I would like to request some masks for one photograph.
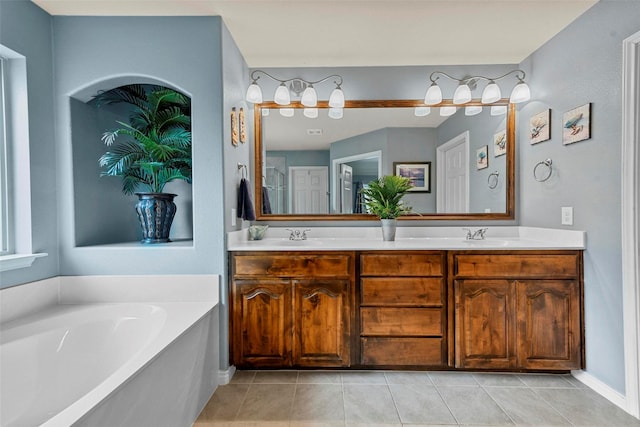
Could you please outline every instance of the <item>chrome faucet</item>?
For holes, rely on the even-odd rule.
[[[488,229],[489,228],[481,228],[476,230],[472,232],[469,228],[464,228],[462,229],[467,231],[466,238],[466,240],[484,240],[485,238],[485,234]]]
[[[312,230],[308,229],[301,230],[299,229],[285,229],[290,232],[289,240],[299,241],[302,240],[306,240],[307,236],[306,232]]]

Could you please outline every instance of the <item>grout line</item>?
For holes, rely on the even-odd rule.
[[[546,403],[556,412],[572,426],[576,425],[569,419],[562,414],[552,403],[552,402],[548,401],[545,397],[538,393],[538,389],[551,389],[551,387],[541,388],[537,388],[529,387],[533,392],[535,394],[540,398]],[[557,389],[564,390],[564,388],[563,388],[559,388]]]
[[[457,425],[461,425],[461,423],[457,418],[444,397],[441,393],[438,386],[433,380],[429,374],[428,373],[430,381],[433,383],[433,387],[434,387],[437,393],[445,405],[451,415],[455,421]]]
[[[248,384],[247,390],[246,391],[238,408],[233,418],[232,422],[234,422],[237,420],[238,416],[243,408],[244,404],[246,400],[250,390],[253,384],[253,379],[252,377],[252,382]],[[255,378],[255,374],[254,372],[254,376]]]
[[[517,425],[517,423],[506,410],[496,399],[494,399],[492,395],[486,390],[482,384],[480,384],[480,388],[485,394],[489,396],[489,397],[511,421],[514,425]]]

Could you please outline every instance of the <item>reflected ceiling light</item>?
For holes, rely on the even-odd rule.
[[[293,117],[294,115],[294,109],[292,108],[283,108],[279,109],[281,116],[286,117]]]
[[[496,116],[506,114],[507,110],[507,106],[503,105],[499,105],[501,106],[493,106],[492,105],[490,114],[493,116]]]
[[[305,117],[312,118],[317,118],[318,116],[318,108],[304,108],[303,113]]]
[[[254,70],[250,77],[252,82],[247,89],[245,98],[248,102],[255,103],[263,103],[263,98],[262,91],[258,83],[258,81],[262,75],[266,76],[275,81],[280,83],[274,95],[273,101],[280,105],[290,105],[292,94],[300,98],[301,104],[306,107],[316,107],[318,100],[318,96],[314,86],[332,79],[336,86],[330,94],[329,103],[329,107],[343,108],[345,104],[345,98],[341,86],[344,80],[341,76],[336,74],[328,76],[319,80],[313,81],[306,80],[298,77],[287,79],[279,79],[262,70]]]
[[[453,106],[442,106],[444,107],[440,107],[440,116],[447,117],[445,116],[450,116],[456,113],[457,109],[457,107]]]
[[[526,76],[525,72],[519,69],[515,69],[499,77],[469,76],[462,78],[457,78],[441,71],[436,71],[432,72],[429,78],[431,83],[425,96],[425,104],[432,105],[439,104],[442,100],[442,92],[436,81],[442,76],[446,77],[451,80],[459,82],[453,96],[453,102],[456,104],[464,104],[472,100],[471,90],[475,88],[475,83],[479,80],[485,80],[489,82],[482,92],[481,102],[484,104],[490,104],[501,100],[501,91],[496,81],[503,79],[510,75],[514,74],[518,82],[511,93],[510,100],[511,103],[519,103],[528,101],[530,98],[530,89],[524,80]]]
[[[333,119],[341,119],[343,116],[343,108],[330,108],[327,116]]]
[[[414,112],[415,116],[420,117],[426,116],[430,114],[430,107],[422,107],[418,106],[420,107],[415,107],[415,108]]]
[[[483,109],[482,106],[466,106],[465,109],[465,115],[467,116],[471,116],[476,115],[482,112]]]

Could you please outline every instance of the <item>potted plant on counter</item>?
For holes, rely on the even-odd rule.
[[[109,149],[99,158],[99,163],[103,170],[100,176],[118,176],[122,178],[122,191],[126,194],[136,194],[138,198],[136,209],[141,225],[143,236],[142,243],[159,243],[168,242],[170,230],[177,207],[173,201],[176,194],[163,192],[165,184],[175,180],[181,180],[191,183],[192,173],[190,98],[172,89],[160,86],[131,84],[100,93],[94,98],[98,107],[107,104],[126,103],[132,106],[128,122],[116,121],[117,127],[103,133],[102,140]]]
[[[387,241],[391,241],[395,240],[395,234],[398,216],[411,212],[411,207],[403,203],[402,198],[413,186],[409,178],[393,175],[385,175],[376,180],[371,181],[366,187],[361,190],[367,212],[378,216],[381,220],[383,236],[383,240]]]

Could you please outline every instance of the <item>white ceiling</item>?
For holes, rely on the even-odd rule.
[[[164,16],[221,15],[250,68],[286,67],[389,66],[467,64],[515,64],[519,63],[595,3],[598,0],[31,0],[52,15],[99,15]]]

